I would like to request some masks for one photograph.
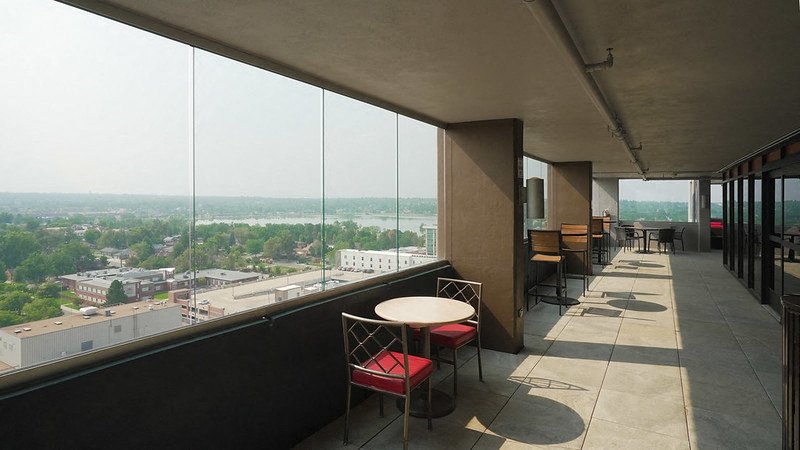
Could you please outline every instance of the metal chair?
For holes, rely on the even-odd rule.
[[[532,295],[538,304],[539,297],[548,303],[547,299],[553,297],[538,294],[538,288],[541,286],[556,287],[556,300],[559,307],[559,314],[562,314],[562,306],[566,307],[566,279],[564,276],[563,264],[565,259],[562,253],[561,234],[561,230],[528,230],[529,245],[529,249],[531,256],[531,260],[535,265],[536,279],[533,286],[528,290],[526,300],[526,310],[529,310],[529,300]],[[556,265],[556,284],[551,284],[541,283],[539,279],[539,265],[543,263]]]
[[[667,243],[671,246],[673,254],[675,254],[674,237],[675,230],[671,228],[663,228],[658,230],[657,238],[657,242],[659,254],[661,254],[661,249],[662,243],[664,246],[664,251],[667,252]]]
[[[637,234],[636,230],[630,227],[625,227],[621,226],[616,228],[616,240],[622,243],[623,251],[627,251],[627,249],[631,249],[633,252],[633,243],[637,242],[638,247],[641,251],[641,244],[640,242],[641,236]]]
[[[342,321],[345,357],[348,381],[345,423],[344,444],[348,444],[349,430],[349,419],[352,385],[379,392],[379,413],[383,417],[383,394],[387,394],[405,399],[403,426],[403,448],[408,449],[408,437],[411,391],[427,380],[427,409],[428,429],[432,429],[431,408],[431,384],[430,377],[433,371],[432,361],[426,358],[410,355],[408,349],[409,326],[403,323],[369,319],[342,313]]]
[[[583,257],[581,260],[582,270],[581,274],[572,275],[572,277],[580,276],[583,281],[583,290],[582,295],[584,295],[588,287],[588,254],[589,250],[588,241],[588,226],[584,224],[561,224],[562,242],[562,251],[570,253],[582,253]],[[565,269],[565,278],[570,276]]]
[[[673,241],[680,241],[681,245],[682,251],[685,251],[684,245],[683,234],[685,230],[685,227],[682,227],[681,229],[675,232],[673,237]]]
[[[462,323],[443,325],[430,330],[430,341],[437,349],[437,360],[454,366],[453,381],[454,385],[453,389],[454,397],[457,396],[457,374],[458,370],[457,357],[458,349],[471,342],[475,341],[477,345],[479,380],[483,382],[482,373],[480,327],[480,317],[482,284],[477,282],[446,278],[438,278],[436,296],[438,297],[459,300],[469,304],[475,309],[475,316]],[[438,347],[450,348],[453,353],[452,361],[446,360],[439,357]]]

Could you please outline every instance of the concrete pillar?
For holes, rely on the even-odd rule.
[[[619,178],[593,178],[592,195],[592,211],[593,215],[601,215],[603,210],[608,209],[610,214],[610,219],[618,220],[619,216]]]
[[[711,200],[711,184],[709,178],[704,178],[697,181],[697,208],[698,212],[697,217],[697,252],[710,252],[710,222]]]
[[[481,322],[483,347],[517,354],[523,347],[523,322],[521,316],[524,303],[524,282],[526,249],[524,245],[522,143],[523,123],[517,119],[500,120],[454,124],[439,132],[438,210],[439,254],[449,261],[462,278],[483,282]]]
[[[592,199],[592,189],[593,183],[591,162],[552,163],[548,187],[548,208],[547,229],[559,229],[562,223],[579,224],[586,224],[591,231]],[[591,257],[587,262],[587,273],[592,274]],[[572,254],[572,259],[579,258]]]

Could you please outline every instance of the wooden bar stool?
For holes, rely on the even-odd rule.
[[[561,230],[528,230],[529,248],[531,255],[531,262],[535,264],[536,277],[534,285],[528,291],[528,296],[526,299],[526,309],[529,309],[529,300],[532,295],[538,304],[538,299],[546,303],[559,304],[559,314],[562,314],[562,306],[566,307],[566,283],[565,272],[563,269],[565,259],[562,253]],[[555,284],[550,284],[542,283],[539,278],[539,264],[556,264],[556,280]],[[539,286],[555,287],[556,291],[555,297],[543,295],[538,293]]]
[[[588,226],[584,224],[561,224],[562,242],[562,251],[569,253],[578,253],[582,254],[581,263],[582,269],[580,274],[570,274],[565,269],[565,277],[570,278],[575,278],[580,277],[583,281],[583,290],[582,295],[584,295],[588,287],[588,273],[587,264],[589,263]]]

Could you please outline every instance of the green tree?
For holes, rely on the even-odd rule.
[[[276,259],[295,259],[294,246],[294,242],[293,240],[287,231],[283,231],[278,235],[270,238],[264,243],[263,252],[265,257]]]
[[[106,297],[106,305],[110,305],[122,303],[126,303],[128,298],[124,291],[124,289],[121,281],[117,280],[113,280],[107,292]]]
[[[36,292],[37,297],[49,298],[59,298],[61,293],[61,285],[57,283],[43,283],[37,287]]]
[[[24,305],[32,301],[32,296],[26,292],[20,291],[11,291],[13,292],[6,293],[0,296],[0,310],[11,312],[18,314],[22,312]]]
[[[102,233],[96,229],[88,229],[84,234],[84,238],[87,243],[96,244]]]
[[[38,250],[37,240],[34,234],[29,232],[12,230],[0,235],[0,256],[8,267],[13,268],[17,266],[30,255]]]
[[[13,312],[0,310],[0,327],[2,327],[19,324],[25,321],[25,320],[22,316],[18,314]]]
[[[62,315],[58,300],[54,298],[37,298],[23,306],[22,312],[28,322],[29,321],[46,319]]]
[[[39,253],[34,253],[28,257],[19,265],[15,271],[15,278],[19,281],[24,281],[36,283],[43,281],[50,272],[50,268],[49,263],[43,255]]]

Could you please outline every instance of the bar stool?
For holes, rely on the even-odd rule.
[[[591,222],[591,235],[593,243],[592,252],[596,252],[598,259],[597,264],[602,265],[607,265],[603,260],[603,254],[607,252],[604,243],[605,243],[604,224],[603,217],[599,217],[592,217]],[[595,241],[598,244],[595,246]]]
[[[584,224],[561,224],[562,242],[562,251],[572,253],[582,253],[581,264],[583,269],[581,274],[569,274],[565,269],[565,277],[570,278],[575,278],[580,277],[583,281],[583,290],[582,295],[584,295],[588,287],[588,272],[587,265],[589,262],[588,230],[588,226]]]
[[[536,279],[534,284],[528,291],[528,295],[526,299],[526,309],[529,310],[529,300],[532,295],[538,304],[539,297],[546,303],[558,304],[559,308],[559,314],[562,315],[562,306],[566,307],[566,280],[563,266],[565,259],[562,253],[561,242],[561,230],[528,230],[529,248],[531,255],[531,262],[535,263]],[[539,279],[539,264],[556,264],[556,280],[555,284],[549,284],[541,283]],[[552,296],[546,296],[538,293],[539,286],[556,287],[556,292],[555,301]]]

